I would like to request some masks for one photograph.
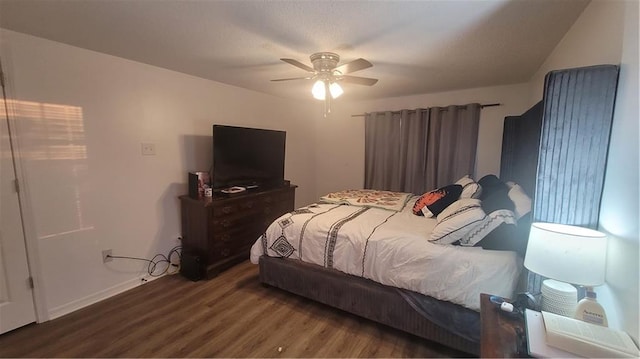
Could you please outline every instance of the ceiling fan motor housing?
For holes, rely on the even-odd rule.
[[[330,73],[336,68],[338,63],[340,59],[339,55],[329,52],[319,52],[311,55],[310,58],[311,61],[315,70],[321,73]]]

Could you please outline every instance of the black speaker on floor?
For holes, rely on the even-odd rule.
[[[206,275],[206,267],[203,260],[201,256],[193,253],[183,253],[181,258],[180,273],[185,277],[193,281],[198,281],[204,279]]]

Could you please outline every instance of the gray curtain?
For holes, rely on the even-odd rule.
[[[428,109],[405,110],[394,112],[389,111],[367,114],[365,120],[365,188],[406,192],[418,194],[452,183],[466,174],[474,174],[480,110],[480,104],[470,104],[463,106],[449,106],[445,108],[436,107]]]

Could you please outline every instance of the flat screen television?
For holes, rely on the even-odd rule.
[[[256,186],[260,188],[270,188],[282,186],[284,182],[286,131],[239,127],[223,125],[213,125],[213,155],[212,186],[214,190],[218,190],[235,186]]]

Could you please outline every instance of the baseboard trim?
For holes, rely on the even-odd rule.
[[[152,281],[163,276],[151,277],[146,275],[138,278],[135,278],[98,292],[85,297],[54,308],[48,311],[49,320],[52,320],[104,300],[121,293]]]

